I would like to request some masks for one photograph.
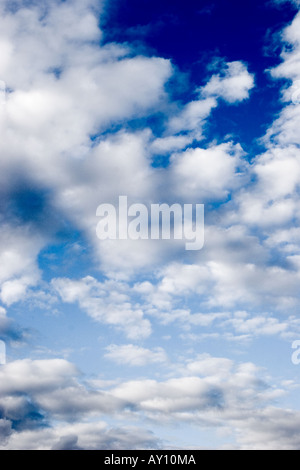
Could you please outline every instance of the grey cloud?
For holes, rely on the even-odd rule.
[[[30,361],[16,361],[0,368],[0,431],[6,440],[2,441],[1,448],[20,449],[118,449],[161,448],[166,444],[144,428],[146,419],[162,425],[168,425],[178,421],[193,423],[198,426],[208,426],[212,429],[218,429],[223,426],[237,433],[237,438],[241,447],[260,448],[273,446],[277,448],[296,448],[299,442],[298,430],[299,413],[272,407],[272,401],[285,392],[278,387],[267,383],[261,378],[261,372],[251,363],[237,364],[224,358],[215,358],[204,354],[182,366],[182,376],[164,381],[144,380],[120,383],[117,387],[105,391],[81,385],[75,368],[69,362],[60,360]],[[142,420],[143,426],[108,427],[99,417],[107,414],[112,417],[131,419],[136,423]]]
[[[7,419],[4,419],[0,418],[0,438],[2,445],[5,445],[8,441],[8,440],[12,433],[13,432],[12,429],[11,421]]]
[[[52,450],[82,450],[77,446],[78,440],[78,436],[74,435],[69,435],[67,436],[62,436],[57,443],[56,443],[52,446]]]
[[[251,450],[261,449],[264,450],[299,450],[300,444],[300,436],[299,432],[300,418],[300,412],[292,410],[286,410],[270,406],[259,412],[254,412],[252,416],[247,416],[242,420],[237,419],[233,421],[237,428],[239,441],[242,449]]]

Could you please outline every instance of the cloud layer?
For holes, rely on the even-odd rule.
[[[238,360],[227,349],[267,341],[286,346],[300,331],[298,315],[300,266],[299,197],[300,177],[298,82],[300,78],[299,13],[281,35],[281,64],[269,71],[270,80],[285,80],[280,102],[281,110],[261,140],[261,154],[247,155],[242,144],[230,135],[219,141],[208,137],[212,115],[250,100],[257,80],[244,60],[215,59],[218,68],[208,67],[209,76],[189,91],[188,99],[172,97],[168,91],[177,69],[171,60],[138,50],[128,44],[104,43],[98,21],[102,13],[97,0],[77,1],[15,2],[14,9],[6,0],[0,0],[0,77],[6,88],[0,108],[0,197],[0,338],[13,348],[25,343],[27,329],[16,323],[35,315],[34,300],[47,326],[49,310],[60,315],[54,331],[78,313],[89,326],[90,340],[102,335],[103,345],[96,367],[116,370],[113,376],[89,379],[73,362],[62,359],[11,359],[0,367],[0,449],[95,449],[172,448],[175,444],[160,436],[161,428],[178,424],[200,430],[211,429],[218,441],[220,428],[226,437],[220,447],[248,449],[299,449],[299,411],[283,402],[298,386],[292,379],[278,380],[266,369],[261,369],[254,360]],[[117,204],[120,195],[126,195],[130,203],[205,203],[205,248],[190,256],[177,241],[112,240],[98,241],[96,209],[100,203]],[[83,246],[91,254],[86,267],[76,265],[76,255]],[[68,254],[68,268],[59,258],[62,249]],[[49,267],[41,262],[48,255]]]
[[[293,449],[300,445],[297,427],[299,423],[299,413],[275,407],[272,402],[287,391],[279,387],[266,383],[261,377],[261,372],[251,363],[235,364],[228,359],[203,355],[182,365],[182,376],[163,381],[151,380],[138,380],[121,383],[113,388],[102,390],[80,383],[76,367],[64,360],[31,361],[27,360],[13,362],[1,367],[1,397],[0,401],[1,417],[1,449],[107,449],[129,449],[170,447],[172,443],[162,442],[149,431],[134,427],[108,428],[103,419],[108,413],[113,417],[127,416],[129,418],[147,417],[150,421],[159,423],[186,422],[214,429],[224,427],[232,438],[236,437],[242,448]],[[55,418],[56,424],[49,427],[49,417]],[[258,425],[263,421],[264,426]]]

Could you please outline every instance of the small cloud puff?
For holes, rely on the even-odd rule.
[[[218,74],[213,75],[207,84],[200,89],[200,94],[206,98],[210,97],[221,98],[231,104],[242,101],[249,98],[249,92],[254,86],[254,75],[249,73],[245,64],[239,61],[227,62],[221,69]]]

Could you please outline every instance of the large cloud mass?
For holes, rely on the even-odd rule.
[[[99,23],[99,2],[78,0],[34,2],[0,0],[0,79],[3,83],[0,106],[0,303],[0,339],[20,347],[27,333],[10,318],[11,313],[32,315],[34,300],[47,311],[52,304],[63,317],[78,311],[87,322],[92,321],[91,336],[109,333],[99,359],[117,368],[114,380],[82,376],[77,367],[65,359],[13,359],[0,366],[0,449],[119,449],[172,447],[172,443],[150,431],[153,423],[156,429],[176,423],[198,429],[221,430],[227,437],[222,447],[249,449],[298,449],[300,412],[281,405],[280,400],[298,386],[291,379],[280,382],[252,362],[204,352],[206,338],[239,346],[262,340],[287,341],[300,331],[299,306],[300,255],[299,208],[300,164],[299,137],[300,110],[297,84],[300,79],[300,14],[284,31],[280,40],[292,46],[281,53],[281,64],[271,71],[270,78],[287,80],[281,96],[282,110],[262,138],[263,152],[250,160],[240,143],[229,135],[222,141],[204,142],[210,117],[218,108],[237,106],[250,98],[256,80],[244,61],[219,61],[220,69],[193,90],[193,99],[172,100],[167,84],[176,72],[171,60],[140,52],[128,44],[104,43]],[[205,249],[191,255],[184,252],[182,243],[148,240],[98,240],[96,209],[100,203],[117,204],[120,195],[127,195],[129,203],[206,203]],[[87,274],[60,266],[48,271],[41,261],[49,245],[57,243],[71,231],[87,246],[93,260]],[[181,340],[198,344],[179,353]],[[149,125],[153,116],[160,119],[160,125]],[[130,370],[130,379],[122,378],[123,369]],[[147,365],[144,375],[131,375]],[[54,253],[46,253],[49,261],[56,258]],[[158,156],[164,158],[162,165],[156,165]],[[166,345],[173,339],[174,351]],[[80,244],[72,243],[73,254]]]

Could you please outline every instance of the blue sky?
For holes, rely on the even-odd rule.
[[[300,449],[299,366],[292,361],[292,343],[300,338],[299,299],[300,262],[299,195],[300,173],[299,133],[300,115],[300,24],[299,2],[269,1],[182,1],[77,0],[33,2],[0,0],[0,112],[0,318],[1,362],[6,345],[6,364],[0,365],[0,449]],[[123,194],[132,203],[205,204],[205,244],[201,251],[186,251],[183,244],[170,240],[98,240],[96,209],[102,203],[116,204]]]

